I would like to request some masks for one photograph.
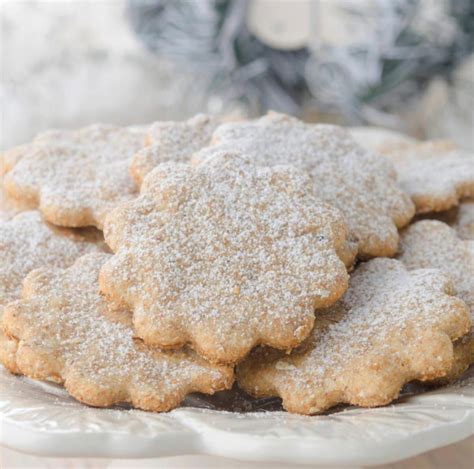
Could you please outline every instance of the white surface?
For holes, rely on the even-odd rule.
[[[246,462],[213,456],[197,455],[144,459],[107,459],[63,458],[50,458],[20,453],[4,447],[0,447],[0,468],[5,469],[118,469],[295,469],[294,464],[288,464],[253,462]],[[351,465],[350,469],[362,469]],[[335,469],[345,469],[340,466]]]
[[[70,398],[60,387],[15,377],[0,368],[0,444],[16,450],[45,456],[70,457],[149,458],[194,454],[212,455],[242,460],[333,465],[368,465],[392,462],[461,440],[474,433],[474,376],[472,372],[459,384],[423,394],[402,398],[395,405],[376,409],[350,408],[327,415],[307,417],[278,412],[235,413],[188,407],[180,408],[165,414],[156,414],[124,409],[96,409],[84,406]]]

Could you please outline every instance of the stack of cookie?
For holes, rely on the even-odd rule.
[[[474,204],[466,199],[474,196],[474,157],[445,142],[420,143],[403,137],[328,125],[307,124],[285,115],[271,113],[257,120],[226,123],[201,114],[185,122],[159,122],[146,127],[91,126],[77,131],[50,131],[37,136],[34,141],[3,153],[0,163],[2,182],[0,234],[0,361],[13,373],[62,384],[71,395],[85,404],[103,407],[125,402],[144,410],[165,411],[177,407],[189,392],[212,393],[237,385],[254,397],[280,396],[287,411],[312,415],[340,403],[370,406],[384,405],[395,399],[405,383],[416,380],[438,383],[456,379],[474,360],[474,338],[470,333],[474,302]]]

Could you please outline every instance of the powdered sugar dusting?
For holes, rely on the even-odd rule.
[[[474,240],[474,200],[467,199],[456,206],[446,211],[438,212],[431,212],[419,216],[418,219],[432,219],[441,221],[447,224],[453,228],[461,239],[470,240]]]
[[[468,240],[474,240],[474,201],[465,201],[459,205],[458,213],[455,221],[453,225],[457,232],[460,238]]]
[[[6,198],[3,186],[3,181],[0,177],[0,222],[6,221],[12,218],[17,212],[8,199]]]
[[[433,220],[424,220],[411,225],[402,235],[399,258],[409,269],[426,268],[437,268],[448,274],[453,281],[455,294],[465,302],[469,307],[472,321],[474,322],[474,240],[463,240],[458,237],[456,231],[441,221]],[[472,330],[470,334],[455,344],[455,363],[449,379],[456,379],[474,360],[474,334]]]
[[[470,326],[467,308],[460,300],[449,295],[451,288],[448,277],[436,270],[425,269],[408,272],[400,261],[385,259],[375,259],[359,267],[351,277],[348,291],[336,305],[318,314],[316,324],[311,337],[291,355],[286,357],[273,351],[257,350],[239,368],[238,379],[243,388],[256,396],[282,395],[285,407],[296,412],[312,413],[342,402],[364,405],[379,405],[387,403],[398,395],[402,385],[410,380],[448,372],[452,362],[452,348],[442,335],[455,339],[464,334]]]
[[[81,234],[68,229],[54,227],[44,222],[39,212],[30,211],[18,214],[9,221],[0,223],[0,323],[2,322],[3,309],[8,302],[18,299],[21,292],[23,279],[31,270],[41,267],[53,268],[58,267],[66,267],[72,264],[77,258],[86,253],[99,251],[104,249],[103,244],[97,239],[92,239],[88,233]],[[14,354],[17,346],[0,331],[0,360],[12,371],[17,372]]]
[[[22,301],[7,306],[5,313],[5,326],[8,333],[19,340],[17,359],[21,371],[35,378],[65,382],[66,389],[74,396],[86,403],[102,406],[122,402],[129,402],[138,407],[151,410],[167,410],[177,405],[188,392],[198,391],[209,392],[230,387],[232,383],[232,369],[210,365],[191,352],[164,352],[148,348],[134,339],[128,311],[117,309],[113,310],[99,293],[97,279],[101,265],[109,258],[109,254],[91,254],[80,259],[68,270],[43,269],[32,272],[25,281],[25,290]],[[31,353],[36,357],[33,364],[30,359]]]
[[[417,140],[405,134],[392,130],[384,128],[371,126],[362,126],[360,127],[349,127],[348,130],[356,142],[361,146],[376,153],[382,153],[396,149],[401,149],[406,146],[411,145],[417,142]]]
[[[155,167],[160,163],[169,162],[180,162],[187,163],[194,152],[208,145],[213,132],[219,123],[219,120],[210,116],[202,114],[199,114],[188,120],[183,122],[158,122],[153,124],[148,131],[147,138],[148,146],[144,148],[135,155],[131,164],[131,172],[136,182],[140,185],[146,175]]]
[[[24,153],[28,150],[28,145],[20,145],[10,149],[1,153],[0,154],[0,176],[3,176],[7,172],[12,169],[19,160]]]
[[[458,149],[453,143],[446,141],[429,141],[393,149],[383,152],[393,163],[397,171],[400,186],[411,196],[417,208],[418,213],[446,210],[455,205],[464,197],[474,197],[474,154]]]
[[[352,236],[359,241],[359,254],[364,257],[395,255],[398,239],[397,227],[405,226],[413,215],[414,209],[409,199],[396,185],[394,170],[389,163],[359,147],[346,130],[336,126],[307,124],[285,115],[271,113],[255,121],[224,124],[218,127],[213,136],[213,144],[218,147],[229,148],[240,151],[258,165],[272,166],[282,164],[290,164],[308,172],[313,180],[314,193],[323,200],[341,210],[345,214]],[[194,156],[193,161],[198,162],[210,156],[210,151],[204,148],[203,153]]]
[[[160,165],[147,176],[142,186],[141,197],[117,209],[108,217],[105,227],[105,238],[116,254],[104,267],[101,277],[101,288],[111,299],[127,304],[134,312],[134,323],[138,335],[151,344],[176,347],[189,342],[205,356],[218,361],[238,361],[257,343],[265,343],[281,348],[290,348],[301,342],[310,331],[314,320],[314,307],[333,304],[345,290],[347,279],[346,269],[335,253],[345,242],[347,233],[339,211],[321,203],[311,195],[311,181],[304,173],[289,167],[261,168],[252,165],[237,155],[224,152],[208,162],[195,167],[169,163]]]
[[[120,128],[97,124],[75,131],[49,131],[38,136],[32,144],[21,146],[21,156],[5,176],[5,187],[10,196],[29,208],[39,207],[48,221],[64,226],[82,226],[93,225],[101,227],[106,214],[118,204],[135,196],[136,188],[129,174],[128,169],[132,156],[145,145],[145,129],[140,127]]]
[[[18,214],[10,221],[0,224],[0,257],[2,261],[0,268],[0,307],[13,300],[19,298],[24,277],[32,270],[39,267],[62,268],[67,267],[73,263],[77,258],[86,253],[99,251],[103,248],[99,244],[88,242],[85,237],[72,230],[54,227],[43,221],[39,212],[29,211]]]
[[[474,241],[468,240],[461,240],[457,235],[456,231],[441,221],[433,220],[423,220],[412,225],[403,232],[401,240],[399,258],[409,269],[428,268],[437,268],[447,273],[452,279],[456,294],[470,306],[474,321]]]

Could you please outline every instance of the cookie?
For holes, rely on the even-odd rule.
[[[0,153],[0,176],[2,176],[13,168],[23,155],[32,151],[43,143],[53,139],[63,131],[55,130],[38,133],[31,142],[37,145],[26,144],[18,145]]]
[[[258,343],[289,350],[299,344],[311,331],[314,321],[314,308],[332,305],[347,289],[347,271],[336,253],[346,242],[346,227],[339,211],[318,201],[311,193],[312,184],[307,175],[291,167],[256,167],[237,154],[225,152],[197,166],[172,163],[159,164],[144,180],[139,198],[119,207],[108,216],[105,226],[105,239],[116,255],[103,266],[100,278],[101,290],[114,302],[125,305],[133,311],[136,334],[148,344],[168,348],[178,348],[188,343],[211,362],[233,363],[241,359]]]
[[[458,204],[461,199],[474,196],[474,154],[459,149],[450,141],[430,141],[406,146],[402,149],[397,149],[383,153],[394,163],[398,176],[400,187],[410,195],[416,206],[417,213],[437,212],[446,210]]]
[[[174,122],[174,121],[154,123],[149,129],[147,139],[148,146],[139,151],[133,158],[130,169],[133,177],[137,185],[140,186],[145,176],[155,167],[160,163],[169,162],[188,162],[192,154],[202,148],[209,144],[213,132],[219,123],[217,119],[207,115],[199,114],[188,120],[183,122]]]
[[[443,222],[455,229],[459,237],[466,240],[474,240],[474,200],[466,199],[457,206],[453,207],[448,210],[440,212],[430,212],[417,215],[414,220],[416,221],[423,220],[438,220]]]
[[[457,215],[454,222],[452,226],[457,232],[459,237],[466,240],[474,240],[474,200],[467,200],[459,204]]]
[[[0,176],[2,176],[6,173],[11,170],[20,159],[23,154],[28,151],[29,146],[25,144],[26,145],[20,145],[9,150],[5,151],[0,154]]]
[[[436,268],[444,271],[452,278],[455,294],[467,304],[470,310],[472,320],[474,321],[474,241],[460,239],[455,231],[443,222],[435,220],[423,220],[412,225],[404,231],[401,238],[399,258],[409,269],[430,268]],[[456,357],[453,369],[448,378],[453,379],[459,376],[474,360],[474,334],[472,333],[461,340],[455,346]]]
[[[191,351],[165,352],[145,346],[142,341],[134,339],[130,313],[125,310],[112,308],[99,293],[98,278],[100,267],[111,255],[102,253],[86,255],[68,269],[36,269],[25,278],[22,299],[9,304],[5,309],[4,326],[8,334],[19,342],[15,360],[22,373],[34,379],[47,380],[62,384],[71,395],[80,401],[93,406],[104,407],[120,403],[128,403],[140,409],[156,411],[167,411],[177,406],[188,393],[197,392],[212,393],[216,391],[231,388],[233,381],[233,371],[231,367],[211,365]]]
[[[101,228],[106,214],[119,203],[133,198],[136,194],[136,187],[129,173],[129,164],[134,154],[144,146],[146,133],[144,128],[122,128],[97,124],[75,131],[52,131],[39,135],[32,144],[21,146],[21,157],[16,157],[14,165],[8,164],[4,182],[8,196],[24,208],[38,208],[46,220],[59,226],[78,227],[91,225]]]
[[[348,271],[351,272],[356,262],[358,250],[358,244],[354,237],[350,237],[348,232],[348,237],[345,243],[340,247],[336,251],[338,256],[345,265]]]
[[[314,414],[341,403],[370,407],[388,404],[398,396],[403,384],[415,379],[425,380],[445,375],[451,368],[453,361],[453,340],[465,334],[470,326],[468,308],[460,299],[453,296],[449,279],[439,270],[423,269],[408,271],[401,262],[393,259],[374,259],[358,267],[351,277],[348,291],[336,305],[319,313],[311,337],[290,355],[266,348],[256,349],[237,369],[238,384],[252,396],[280,396],[287,411],[305,414]]]
[[[376,153],[382,153],[396,149],[400,149],[417,142],[417,140],[405,134],[392,130],[384,128],[372,126],[362,126],[360,127],[350,127],[348,130],[355,141],[361,146]]]
[[[414,207],[408,196],[397,187],[394,170],[389,163],[365,150],[356,143],[345,129],[337,126],[317,124],[307,124],[285,115],[274,113],[269,114],[254,121],[241,122],[224,124],[218,127],[213,136],[213,145],[238,150],[250,158],[254,164],[265,166],[273,166],[281,164],[290,164],[309,173],[312,179],[314,192],[317,197],[339,209],[345,216],[349,227],[350,237],[358,241],[358,253],[361,258],[395,255],[399,236],[397,229],[406,225],[414,215]],[[209,157],[209,150],[205,149],[192,157],[195,163]]]
[[[8,220],[12,218],[17,212],[16,208],[12,205],[8,199],[6,198],[3,186],[3,182],[0,177],[0,223]]]
[[[18,214],[10,220],[0,223],[0,256],[2,260],[0,264],[0,323],[1,321],[2,311],[6,304],[20,297],[23,278],[32,270],[39,267],[52,268],[67,267],[83,254],[100,251],[103,247],[99,240],[91,238],[92,234],[80,234],[69,229],[55,227],[43,221],[39,212],[35,211],[29,211]],[[0,361],[13,372],[18,372],[14,359],[15,344],[7,337],[0,332]]]
[[[3,177],[4,173],[13,166],[15,162],[19,160],[19,155],[21,155],[21,151],[18,146],[17,148],[0,154],[0,222],[8,220],[12,218],[18,212],[17,207],[15,207],[11,200],[9,200],[5,192]]]

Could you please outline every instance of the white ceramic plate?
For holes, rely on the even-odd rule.
[[[70,457],[149,458],[188,454],[206,454],[242,460],[334,465],[369,465],[387,463],[402,459],[464,439],[474,433],[474,369],[470,371],[458,384],[421,394],[407,394],[391,406],[375,409],[345,408],[326,415],[309,417],[293,415],[280,411],[266,411],[241,413],[193,407],[182,407],[166,414],[157,414],[119,408],[111,409],[96,409],[84,406],[69,397],[60,387],[13,376],[0,367],[0,443],[16,450],[45,456]],[[258,409],[271,408],[278,405],[276,400],[261,400],[250,404],[239,395],[229,393],[215,400],[198,396],[188,398],[186,405],[243,408],[250,405]]]

